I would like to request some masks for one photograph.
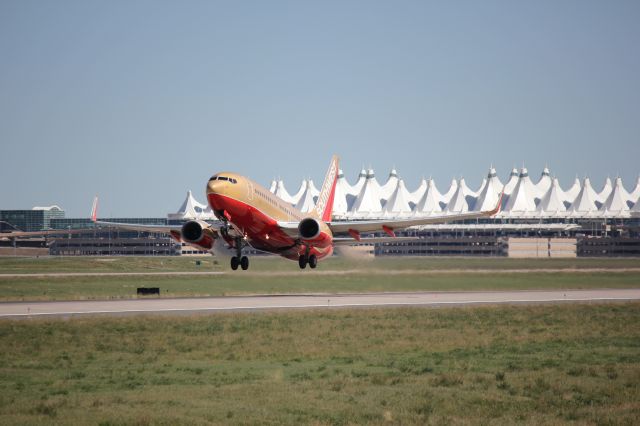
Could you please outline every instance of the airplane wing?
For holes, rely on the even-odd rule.
[[[430,224],[444,223],[448,222],[474,219],[493,216],[499,212],[502,204],[503,194],[502,194],[495,208],[491,210],[458,214],[451,214],[422,218],[390,220],[358,221],[343,221],[327,222],[327,224],[334,235],[339,234],[349,234],[351,238],[333,238],[335,244],[351,244],[360,242],[365,243],[379,243],[397,241],[402,240],[398,237],[396,237],[394,231],[401,230],[409,227]],[[298,228],[299,222],[278,222],[279,228],[288,235],[293,238],[297,238],[299,234]],[[360,233],[383,232],[388,234],[390,238],[385,237],[381,238],[361,238]]]
[[[164,234],[178,235],[181,229],[181,225],[150,225],[126,223],[103,221],[97,220],[98,197],[96,196],[93,201],[90,218],[93,223],[98,226],[118,229],[145,232],[166,233]]]
[[[96,221],[92,222],[101,227],[106,227],[118,229],[136,231],[143,232],[147,232],[164,233],[169,234],[173,231],[179,232],[181,229],[181,225],[152,225],[136,224],[115,222],[103,221]]]
[[[393,237],[395,236],[394,231],[401,230],[409,227],[421,225],[443,223],[455,221],[467,220],[493,216],[499,212],[502,204],[503,195],[502,194],[495,208],[488,211],[473,212],[458,214],[451,214],[428,217],[424,218],[389,220],[359,221],[340,221],[326,223],[334,234],[348,233],[358,241],[360,238],[360,233],[373,232],[384,232]]]
[[[0,238],[10,238],[33,237],[55,235],[83,234],[104,231],[104,228],[111,228],[144,232],[150,232],[171,234],[172,231],[176,232],[180,232],[182,226],[176,225],[151,225],[133,224],[102,221],[93,222],[96,226],[89,227],[82,229],[69,229],[34,231],[22,231],[0,232]]]
[[[97,228],[87,228],[83,229],[63,230],[55,230],[33,231],[22,231],[0,232],[0,238],[9,238],[32,237],[54,235],[63,235],[76,234],[89,233],[93,232],[97,230]]]
[[[359,240],[355,239],[351,237],[338,237],[332,239],[335,246],[353,245],[362,244],[391,243],[405,241],[410,241],[416,240],[416,237],[366,237]]]
[[[366,237],[359,240],[352,237],[334,237],[333,240],[334,245],[349,245],[369,243],[372,244],[376,243],[395,242],[406,240],[415,240],[415,237]],[[292,238],[296,239],[299,238],[299,233],[298,228],[299,222],[277,222],[280,229]]]

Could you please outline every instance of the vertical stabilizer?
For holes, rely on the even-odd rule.
[[[335,155],[333,155],[329,168],[326,175],[313,212],[313,215],[325,222],[331,221],[332,212],[339,165],[339,158]]]
[[[92,222],[96,222],[97,220],[98,199],[98,198],[97,194],[94,198],[91,211],[91,218]]]

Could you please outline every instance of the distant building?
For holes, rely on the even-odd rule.
[[[51,229],[51,221],[55,219],[60,219],[65,217],[65,211],[56,205],[45,207],[34,207],[30,210],[0,210],[0,221],[6,222],[21,231],[39,231],[49,229]]]

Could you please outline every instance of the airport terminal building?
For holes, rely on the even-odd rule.
[[[376,255],[403,255],[422,256],[447,255],[549,257],[600,256],[640,256],[640,179],[626,187],[621,178],[608,179],[600,186],[594,187],[589,178],[578,179],[566,185],[561,184],[545,167],[538,180],[532,180],[526,168],[512,170],[504,184],[499,178],[495,169],[490,168],[485,178],[476,186],[469,186],[464,178],[452,180],[445,190],[439,190],[434,180],[424,178],[411,190],[394,169],[382,184],[378,181],[373,170],[362,170],[354,183],[350,183],[340,170],[336,186],[333,212],[334,220],[363,220],[417,218],[489,210],[495,207],[502,196],[501,210],[495,217],[470,221],[414,227],[398,234],[416,238],[395,243],[376,244],[369,249]],[[53,255],[160,255],[203,254],[193,248],[177,243],[167,235],[137,232],[96,229],[88,218],[66,218],[63,210],[58,205],[24,210],[0,210],[0,228],[34,231],[49,229],[92,229],[87,234],[50,238],[43,243]],[[180,224],[193,219],[215,221],[215,217],[209,206],[197,201],[190,190],[177,212],[168,214],[166,218],[124,218],[100,219],[117,222],[161,225]],[[282,180],[273,180],[270,191],[303,212],[309,212],[314,206],[320,192],[311,179],[303,179],[295,193],[290,193]]]

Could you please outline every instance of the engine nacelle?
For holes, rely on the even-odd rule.
[[[188,221],[182,226],[181,233],[181,240],[189,244],[205,250],[211,250],[218,235],[216,231],[207,223],[202,221]]]
[[[301,239],[306,240],[313,240],[319,236],[321,227],[319,222],[315,218],[309,217],[304,219],[299,223],[298,228],[298,232]]]

